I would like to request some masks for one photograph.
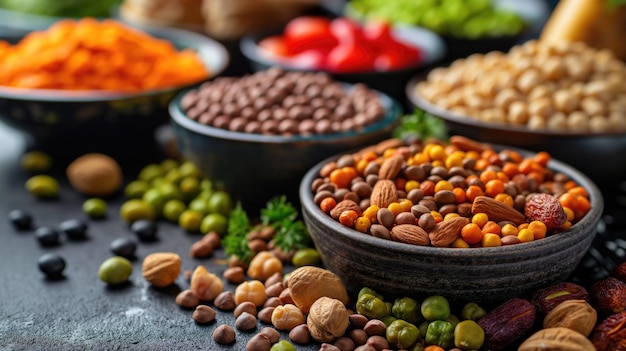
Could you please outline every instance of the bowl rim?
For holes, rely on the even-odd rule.
[[[71,102],[104,102],[119,99],[132,99],[172,92],[195,85],[210,79],[222,73],[230,62],[230,56],[226,48],[217,41],[207,36],[182,29],[175,28],[141,27],[123,23],[124,26],[147,33],[151,36],[168,41],[175,45],[181,41],[184,47],[189,47],[196,51],[209,74],[205,77],[199,80],[182,85],[134,92],[127,92],[100,90],[73,90],[51,89],[34,89],[0,86],[0,99],[7,99],[31,101],[35,100],[39,101],[64,103]],[[19,40],[28,34],[6,36],[2,39],[10,38]],[[191,43],[195,47],[190,47]]]
[[[335,161],[344,154],[340,154],[328,158],[318,163],[308,171],[302,179],[299,188],[299,194],[302,210],[324,225],[335,234],[345,239],[355,240],[367,245],[373,250],[381,250],[392,251],[402,255],[422,255],[440,258],[461,259],[471,259],[483,254],[491,256],[497,262],[498,257],[506,257],[513,252],[521,254],[545,247],[559,246],[583,235],[587,235],[588,230],[593,230],[593,235],[597,234],[595,227],[600,220],[604,209],[603,196],[597,186],[584,174],[572,167],[560,161],[552,159],[548,163],[549,168],[562,172],[568,175],[586,189],[590,196],[591,208],[584,218],[565,231],[536,241],[504,246],[494,247],[481,247],[465,249],[442,247],[412,245],[376,237],[362,233],[356,230],[345,226],[331,218],[314,203],[311,185],[314,179],[319,176],[320,169],[328,162]],[[490,144],[495,150],[508,149],[520,152],[524,155],[534,155],[531,151],[508,146]]]
[[[409,66],[391,70],[375,71],[335,72],[337,71],[322,70],[325,72],[339,77],[344,76],[364,75],[375,77],[384,74],[396,74],[409,73],[421,68],[431,65],[441,60],[445,55],[447,50],[445,42],[441,36],[428,29],[414,26],[402,25],[393,25],[392,32],[395,38],[400,41],[415,48],[419,49],[424,57],[417,63]],[[292,66],[284,62],[272,60],[259,53],[258,41],[273,34],[283,33],[280,29],[261,33],[249,34],[242,37],[239,44],[240,50],[245,57],[250,60],[268,66],[278,66],[289,70],[302,71],[313,71],[316,69]],[[430,45],[419,45],[417,41],[418,39]]]
[[[399,120],[400,116],[403,112],[401,104],[393,98],[388,95],[376,90],[372,89],[378,93],[386,112],[383,119],[360,130],[341,133],[302,135],[296,135],[289,137],[251,133],[237,132],[202,124],[186,116],[181,106],[181,100],[187,93],[197,88],[189,88],[182,91],[170,102],[169,109],[170,119],[176,124],[187,130],[206,136],[239,142],[284,144],[291,143],[319,143],[349,140],[363,135],[393,127]],[[350,89],[354,84],[343,83]]]
[[[495,132],[517,133],[527,135],[542,137],[577,138],[602,137],[626,137],[626,133],[598,132],[600,133],[586,133],[575,131],[555,131],[544,129],[531,130],[524,126],[520,126],[501,123],[503,124],[485,122],[465,115],[454,112],[438,106],[432,103],[417,93],[416,85],[426,80],[429,73],[437,69],[449,67],[450,66],[439,66],[425,72],[419,73],[409,80],[405,87],[405,94],[412,105],[436,117],[443,119],[444,121],[457,124],[485,130],[491,130]]]

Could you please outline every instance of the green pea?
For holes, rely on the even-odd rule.
[[[27,180],[25,184],[25,188],[31,193],[37,197],[42,198],[53,198],[58,196],[59,191],[60,187],[58,181],[50,176],[46,175],[35,175]]]
[[[228,219],[224,216],[218,213],[210,213],[203,218],[200,227],[200,231],[205,234],[214,231],[219,235],[223,237],[226,233],[228,228]]]
[[[124,193],[127,198],[139,198],[143,197],[144,194],[150,187],[149,183],[145,181],[141,180],[135,180],[129,183],[128,183],[124,190]]]
[[[481,348],[484,342],[485,336],[484,330],[480,326],[479,324],[472,320],[465,320],[456,325],[454,332],[454,345],[464,350],[477,350]]]
[[[33,173],[40,173],[48,171],[52,165],[52,158],[46,153],[39,151],[31,151],[26,153],[21,157],[20,162],[22,168],[27,171]]]
[[[170,170],[165,174],[164,179],[168,182],[175,184],[178,184],[183,177],[182,176],[179,169],[175,168]]]
[[[387,316],[391,314],[386,305],[384,301],[373,295],[366,293],[360,295],[356,303],[357,313],[361,314],[371,319],[379,319],[383,317]]]
[[[270,349],[270,351],[296,351],[295,347],[292,344],[285,340],[280,340],[280,341],[274,344]]]
[[[163,207],[162,212],[163,217],[168,220],[172,222],[178,222],[180,215],[187,209],[185,204],[181,200],[175,199],[171,199],[166,202]]]
[[[143,200],[151,205],[159,212],[160,212],[167,199],[166,198],[160,190],[159,188],[149,188],[144,194],[142,198]]]
[[[321,257],[318,251],[313,248],[303,248],[305,249],[300,249],[295,252],[292,258],[292,263],[295,267],[310,266],[319,266],[321,263]]]
[[[438,295],[428,296],[422,303],[421,306],[421,312],[423,316],[427,321],[441,320],[446,321],[450,315],[450,308],[449,303],[445,297]]]
[[[166,173],[173,169],[176,169],[179,165],[178,161],[177,161],[173,159],[166,159],[162,161],[161,160],[160,167],[162,172],[165,173]]]
[[[481,307],[477,304],[473,302],[472,302],[465,304],[463,308],[461,313],[461,317],[465,320],[472,320],[477,321],[486,315],[486,311]]]
[[[425,336],[427,332],[428,326],[431,323],[428,321],[423,321],[418,327],[419,331],[420,329],[420,334]]]
[[[454,327],[455,326],[460,322],[459,318],[455,315],[454,314],[450,314],[450,315],[446,320],[446,321],[451,323]]]
[[[446,350],[451,348],[454,344],[454,325],[448,321],[440,320],[436,320],[429,323],[425,337],[426,344],[431,345],[436,345],[441,347]]]
[[[123,283],[127,281],[131,274],[133,269],[131,262],[127,259],[120,256],[114,256],[104,261],[100,266],[98,271],[98,275],[101,280],[108,284],[114,285]]]
[[[359,292],[357,297],[357,301],[363,294],[369,294],[374,296],[380,299],[380,300],[384,300],[384,296],[378,293],[372,289],[367,287],[363,287]]]
[[[83,202],[82,209],[89,217],[96,218],[102,218],[106,216],[108,206],[106,201],[100,198],[91,198]]]
[[[182,194],[177,186],[171,183],[163,183],[165,184],[161,184],[158,188],[161,193],[166,200],[173,199],[178,199],[182,200],[183,197]]]
[[[212,181],[209,179],[205,178],[200,181],[200,190],[202,191],[209,190],[207,191],[212,191],[214,190]]]
[[[178,168],[180,172],[183,177],[191,176],[200,177],[201,173],[198,167],[193,163],[189,161],[185,161]]]
[[[127,222],[130,223],[140,219],[153,220],[155,219],[157,213],[155,209],[151,204],[147,202],[142,199],[130,199],[123,203],[120,209],[120,217]]]
[[[138,179],[143,181],[150,182],[154,179],[162,176],[163,174],[161,166],[157,164],[150,164],[146,166],[139,172]]]
[[[407,349],[415,344],[421,336],[418,328],[414,325],[401,319],[397,319],[388,326],[386,330],[386,338],[389,343],[393,345],[399,349]]]
[[[199,198],[196,198],[189,202],[188,207],[191,211],[192,210],[202,213],[204,215],[208,214],[209,212],[207,200]]]
[[[215,213],[219,213],[223,215],[228,216],[233,207],[232,199],[229,194],[223,191],[216,191],[209,199],[208,204],[208,208],[209,212]]]
[[[180,191],[185,197],[189,198],[193,198],[198,194],[200,187],[200,181],[195,177],[186,177],[181,179],[179,186]]]
[[[170,183],[163,177],[156,177],[149,182],[151,188],[158,188],[165,184],[166,184]]]
[[[200,225],[203,219],[202,213],[192,210],[188,209],[181,213],[178,220],[178,223],[181,228],[187,232],[192,233],[198,232],[200,229]]]
[[[380,319],[385,325],[387,327],[394,321],[399,319],[391,315],[380,318]]]
[[[392,314],[398,318],[414,324],[418,323],[422,319],[420,311],[420,307],[419,303],[415,300],[409,297],[404,297],[395,299],[392,309]]]
[[[195,198],[198,199],[202,199],[206,201],[208,201],[211,197],[215,191],[208,189],[205,190],[200,190],[200,191],[196,196]]]

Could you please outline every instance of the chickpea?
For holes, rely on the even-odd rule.
[[[536,116],[546,119],[554,113],[555,111],[552,101],[549,97],[544,97],[532,101],[529,103],[528,108],[530,114]]]
[[[534,115],[532,115],[529,119],[527,124],[528,128],[532,130],[536,130],[545,129],[547,125],[546,119],[540,116]]]
[[[611,124],[609,120],[604,116],[592,116],[589,121],[589,128],[591,132],[596,133],[601,133],[608,132],[610,129]]]
[[[548,58],[542,63],[541,68],[544,74],[548,80],[553,81],[557,81],[561,79],[565,76],[567,72],[565,67],[563,63],[560,58]]]
[[[516,101],[511,104],[508,111],[507,120],[514,124],[526,124],[528,120],[529,116],[527,107],[525,103],[521,101]]]
[[[610,101],[614,94],[611,90],[612,88],[609,83],[604,80],[596,80],[588,83],[584,86],[583,90],[586,95],[590,97],[594,97],[604,101]]]
[[[530,92],[531,89],[541,84],[542,80],[540,73],[535,69],[529,69],[524,72],[517,80],[517,88],[522,92],[526,94]]]
[[[281,260],[269,251],[262,251],[257,254],[254,257],[251,261],[248,268],[247,273],[250,278],[259,280],[264,281],[273,274],[278,273],[282,274],[283,268]]]
[[[558,112],[554,114],[547,120],[547,128],[556,131],[560,131],[565,130],[567,129],[566,116],[563,112]]]
[[[580,102],[580,106],[584,112],[591,116],[596,115],[604,115],[608,112],[604,103],[600,100],[596,98],[590,97],[586,97]]]
[[[290,330],[299,325],[303,324],[305,321],[304,314],[299,308],[292,304],[287,304],[275,307],[273,311],[271,319],[272,323],[276,329],[283,330]]]
[[[568,130],[579,132],[586,132],[588,129],[588,116],[583,112],[579,111],[575,111],[570,114],[567,119]]]
[[[253,280],[249,281],[246,281],[238,285],[235,290],[235,301],[237,305],[247,301],[254,303],[258,307],[263,305],[267,298],[264,285],[261,281],[257,280]]]
[[[563,89],[554,91],[553,98],[556,109],[565,113],[570,113],[578,108],[578,100],[574,94],[567,90]]]
[[[533,88],[528,96],[529,100],[536,100],[542,98],[550,97],[553,93],[553,91],[552,87],[546,84],[547,85],[541,85],[534,88]]]
[[[622,111],[615,111],[610,113],[609,117],[609,121],[611,125],[611,129],[619,132],[623,132],[626,131],[626,112]]]
[[[506,88],[499,91],[495,97],[494,102],[495,105],[504,109],[508,109],[513,102],[521,100],[521,95],[514,89],[510,88]]]

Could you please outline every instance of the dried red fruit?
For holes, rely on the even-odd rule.
[[[560,282],[534,291],[531,296],[531,301],[536,308],[538,313],[546,315],[555,307],[562,302],[568,300],[582,300],[589,301],[589,293],[583,286],[569,282]]]
[[[483,346],[484,349],[494,351],[504,350],[509,345],[527,333],[532,328],[536,314],[536,310],[532,303],[527,300],[520,298],[514,298],[505,302],[490,312],[477,322],[483,329],[485,333],[485,340]]]
[[[622,264],[617,265],[613,271],[613,277],[614,277],[624,282],[626,282],[626,262],[620,263]]]
[[[610,316],[603,321],[596,327],[592,336],[591,340],[597,351],[626,351],[626,311]]]
[[[612,277],[608,277],[592,284],[590,291],[592,305],[597,309],[599,313],[607,315],[612,314],[619,313],[626,310],[626,283]]]
[[[562,206],[556,197],[545,193],[534,193],[527,197],[524,211],[527,218],[531,221],[537,220],[543,222],[549,231],[553,232],[559,230],[564,225],[567,220],[567,216]]]

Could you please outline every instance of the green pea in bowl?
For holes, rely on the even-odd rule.
[[[539,287],[568,279],[591,245],[603,210],[603,198],[595,184],[579,171],[559,161],[550,160],[548,167],[556,172],[564,173],[585,188],[590,196],[591,210],[579,221],[563,232],[530,242],[496,247],[478,247],[465,249],[448,247],[420,246],[376,237],[345,226],[322,211],[316,202],[313,187],[314,180],[320,177],[320,171],[327,163],[340,160],[341,154],[320,162],[309,170],[300,182],[299,193],[304,221],[326,267],[339,276],[351,292],[356,293],[363,287],[368,287],[388,297],[408,296],[420,299],[432,295],[442,295],[457,302],[498,303],[523,294]],[[523,155],[533,154],[524,150]]]
[[[96,147],[112,144],[152,140],[156,129],[167,122],[169,118],[167,110],[170,101],[181,90],[202,82],[203,80],[185,85],[147,91],[129,93],[123,92],[88,90],[77,91],[44,89],[25,89],[0,86],[0,121],[24,137],[31,145],[70,150],[87,143]],[[205,36],[183,30],[163,28],[151,28],[144,30],[153,37],[170,41],[178,50],[191,49],[197,52],[209,72],[208,80],[220,74],[227,66],[229,59],[228,53],[224,47],[214,40]],[[0,37],[11,43],[17,43],[23,35]]]

